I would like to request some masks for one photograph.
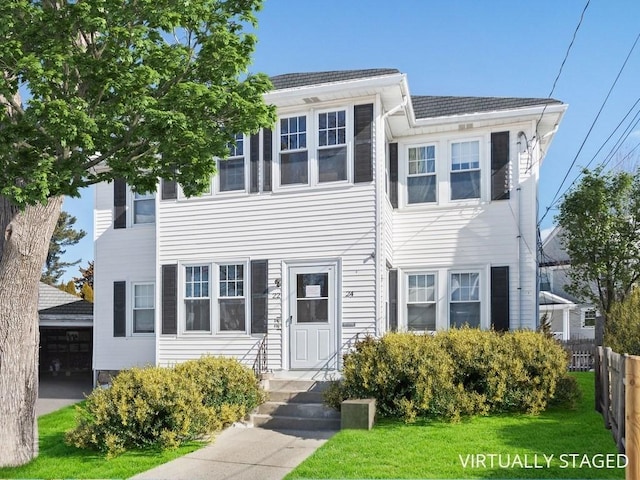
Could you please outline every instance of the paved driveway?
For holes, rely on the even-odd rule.
[[[78,402],[91,392],[92,388],[92,375],[90,371],[86,373],[77,373],[70,376],[63,375],[53,376],[47,374],[40,376],[39,389],[39,397],[36,403],[36,412],[38,416],[57,410],[65,406]]]

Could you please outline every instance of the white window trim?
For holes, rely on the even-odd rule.
[[[404,180],[403,185],[404,183],[404,205],[409,208],[431,206],[440,204],[441,192],[440,193],[441,174],[440,170],[442,169],[439,159],[441,156],[439,142],[420,142],[422,143],[409,144],[405,145],[404,152],[405,157],[402,162],[403,166],[402,175]],[[411,177],[417,177],[420,176],[435,176],[435,188],[436,198],[434,202],[425,202],[409,203],[409,190],[408,179]],[[435,154],[434,160],[435,162],[435,171],[431,173],[410,175],[409,162],[409,149],[434,146]]]
[[[250,262],[248,258],[234,259],[192,261],[178,264],[178,311],[179,335],[186,336],[201,336],[210,337],[214,336],[225,337],[240,337],[251,336],[250,330],[251,326],[251,300],[250,289],[251,285],[250,268]],[[233,265],[241,264],[244,268],[244,280],[245,318],[245,329],[234,331],[220,330],[219,305],[220,280],[219,265]],[[209,266],[209,310],[210,330],[186,330],[186,267]]]
[[[452,280],[452,275],[457,274],[478,274],[479,284],[478,300],[480,304],[480,320],[479,329],[484,330],[489,328],[489,316],[488,311],[490,300],[488,297],[487,281],[488,277],[486,269],[480,268],[471,268],[458,268],[447,270],[447,292],[446,296],[447,314],[446,324],[448,329],[452,328],[451,325],[451,306],[452,302],[451,297],[453,291]]]
[[[157,324],[156,326],[157,318],[156,293],[155,282],[151,281],[132,281],[130,284],[130,304],[128,309],[131,313],[130,317],[130,321],[128,321],[127,330],[130,336],[141,337],[154,337],[156,332]],[[152,296],[153,303],[154,321],[153,323],[154,327],[154,332],[135,332],[134,328],[135,320],[135,290],[136,286],[142,286],[140,285],[152,286],[154,292]]]
[[[127,194],[127,228],[155,228],[157,220],[158,208],[158,196],[157,192],[153,192],[148,195],[153,196],[154,204],[154,222],[138,223],[135,222],[135,203],[143,199],[135,200],[136,193],[127,186],[128,191]]]
[[[272,187],[274,192],[282,191],[305,190],[309,188],[330,188],[338,186],[353,185],[353,171],[354,127],[353,110],[356,103],[340,103],[329,107],[290,112],[279,117],[274,130],[275,140],[273,147],[272,180]],[[318,149],[333,148],[341,145],[319,147],[319,129],[318,114],[333,112],[344,111],[346,126],[345,136],[346,156],[346,180],[341,180],[325,182],[319,182]],[[281,164],[280,160],[282,152],[294,152],[307,151],[308,179],[307,184],[281,184]],[[307,145],[305,149],[287,150],[281,150],[280,146],[281,130],[281,120],[297,117],[306,116],[306,133]]]
[[[488,185],[485,185],[490,175],[487,174],[488,162],[488,155],[486,151],[487,143],[484,136],[471,136],[469,137],[464,137],[450,138],[447,143],[446,164],[446,170],[447,172],[446,179],[448,190],[447,199],[449,203],[457,205],[466,204],[476,204],[485,201],[487,194]],[[480,171],[480,196],[467,199],[452,199],[451,175],[455,173],[467,172]],[[453,160],[452,148],[453,144],[464,143],[469,143],[471,142],[478,142],[479,160],[479,167],[476,169],[460,170],[456,171],[452,170]]]
[[[599,315],[597,309],[593,307],[585,307],[581,308],[581,328],[586,329],[595,329],[595,322],[593,326],[589,326],[585,325],[586,315],[587,312],[589,312],[593,311],[595,314],[596,320]]]
[[[437,271],[427,270],[420,270],[416,271],[408,271],[404,272],[404,288],[403,315],[404,323],[403,327],[404,330],[418,333],[423,332],[431,333],[436,331],[440,322],[438,299],[438,290],[439,277]],[[435,330],[409,330],[408,319],[408,308],[410,304],[409,299],[409,277],[418,275],[432,275],[434,278],[434,302],[410,302],[417,304],[433,304],[435,308]]]

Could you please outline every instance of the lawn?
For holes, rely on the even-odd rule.
[[[38,418],[40,444],[39,445],[39,457],[25,466],[13,468],[0,468],[0,478],[126,478],[154,467],[184,455],[201,447],[202,443],[193,442],[176,450],[158,451],[141,451],[129,452],[113,459],[108,460],[94,452],[81,450],[65,445],[64,440],[64,432],[74,427],[75,407],[71,406]]]
[[[610,432],[604,428],[602,418],[594,409],[594,373],[575,373],[583,393],[582,404],[575,410],[551,409],[537,416],[523,415],[505,415],[471,418],[455,424],[432,421],[424,421],[409,425],[396,421],[381,421],[371,431],[357,430],[342,430],[286,477],[287,479],[310,478],[542,478],[624,478],[624,468],[615,468],[615,463],[619,458]],[[608,469],[606,460],[613,462]]]

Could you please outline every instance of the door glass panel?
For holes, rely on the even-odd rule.
[[[297,274],[297,314],[296,319],[297,323],[328,323],[328,273],[320,273],[316,274]]]

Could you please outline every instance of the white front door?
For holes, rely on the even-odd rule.
[[[336,307],[336,297],[337,289],[335,264],[328,265],[293,266],[289,267],[289,302],[290,324],[289,334],[290,352],[290,369],[335,369],[337,364]]]

